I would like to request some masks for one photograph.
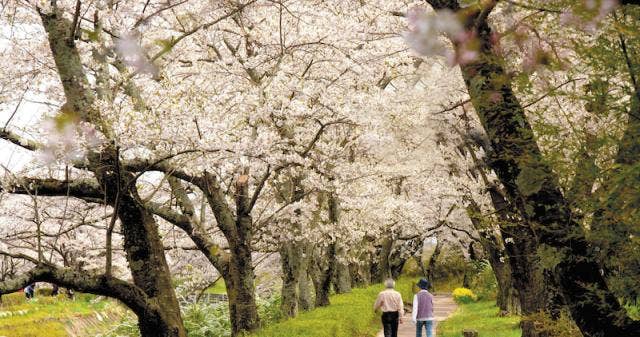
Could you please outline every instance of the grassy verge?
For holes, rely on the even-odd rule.
[[[473,303],[460,305],[454,315],[438,327],[438,337],[457,337],[461,336],[464,329],[473,329],[478,331],[480,336],[503,337],[517,337],[521,336],[521,331],[519,327],[520,318],[518,316],[498,317],[497,314],[499,310],[495,305],[495,301],[482,301]]]
[[[275,323],[251,335],[251,337],[288,337],[292,336],[301,337],[365,337],[374,336],[380,328],[378,317],[372,310],[372,306],[379,291],[383,289],[383,285],[374,285],[366,288],[354,289],[350,294],[331,295],[331,306],[318,308],[309,312],[301,313],[297,318]],[[405,299],[412,298],[412,289],[413,279],[402,279],[397,282],[397,288],[403,295]]]
[[[214,285],[208,288],[205,292],[205,293],[216,294],[227,294],[226,286],[225,285],[224,281],[220,280],[218,280]]]
[[[56,337],[67,337],[67,323],[71,320],[94,315],[98,312],[103,312],[109,304],[107,301],[92,301],[96,297],[81,294],[77,295],[74,301],[68,300],[61,295],[58,297],[40,296],[33,301],[27,302],[21,292],[2,296],[4,304],[0,308],[0,336],[25,337],[37,337],[41,336]]]

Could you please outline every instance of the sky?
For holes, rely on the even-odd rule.
[[[33,127],[40,124],[44,113],[49,109],[41,103],[37,103],[38,98],[33,94],[27,93],[16,111],[17,103],[9,104],[4,104],[0,103],[0,126],[21,136],[30,137],[23,129]],[[22,169],[31,161],[35,159],[32,152],[23,149],[5,140],[0,140],[0,164],[13,171],[18,171]]]
[[[25,92],[21,102],[2,102],[0,99],[0,127],[11,131],[17,134],[28,138],[29,136],[23,129],[33,127],[40,124],[44,113],[49,109],[45,104],[37,102],[45,100],[44,96],[40,96],[37,92],[31,91]],[[14,172],[22,169],[31,161],[35,159],[33,153],[25,150],[5,140],[0,140],[0,164]],[[27,34],[40,27],[25,25],[20,25],[20,27],[12,26],[0,26],[0,55],[11,46],[5,37],[17,34]],[[7,90],[24,90],[20,88],[10,88]]]

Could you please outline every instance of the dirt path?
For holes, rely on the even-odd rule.
[[[436,322],[440,322],[446,319],[456,310],[457,306],[450,294],[436,294],[434,297],[434,314]],[[406,312],[404,318],[404,323],[399,325],[398,337],[415,337],[416,333],[415,324],[412,323],[411,318],[411,312]],[[383,331],[380,331],[376,337],[384,337]],[[437,323],[436,324],[435,332],[434,337],[437,336]],[[423,337],[424,335],[424,329],[423,331]]]

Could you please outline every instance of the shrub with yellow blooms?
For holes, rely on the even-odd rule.
[[[477,301],[478,298],[476,294],[471,290],[467,288],[457,288],[453,290],[453,294],[452,294],[455,301],[460,304],[464,304],[473,302]]]

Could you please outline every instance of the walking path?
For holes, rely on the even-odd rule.
[[[444,321],[446,319],[456,310],[457,306],[450,294],[436,294],[434,297],[434,313],[436,324],[434,330],[434,337],[437,336],[437,328],[438,322]],[[411,320],[411,313],[408,309],[403,319],[404,323],[399,325],[398,337],[415,337],[416,333],[415,325]],[[380,331],[376,337],[384,337],[383,331]],[[423,331],[423,337],[424,335],[424,329]]]

